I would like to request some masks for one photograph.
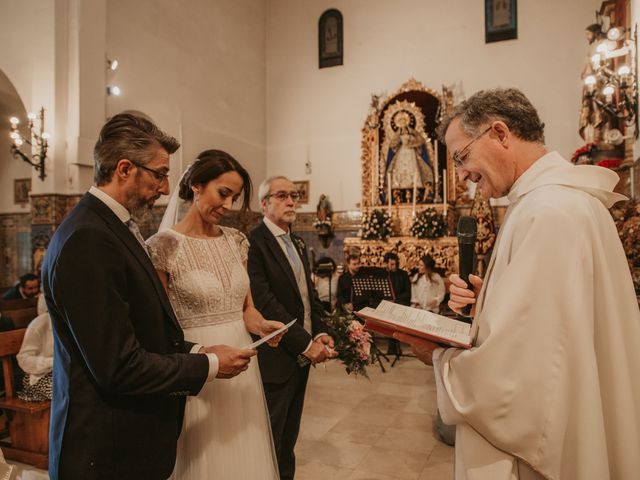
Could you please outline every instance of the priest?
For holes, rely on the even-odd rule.
[[[612,191],[619,178],[613,171],[594,166],[574,166],[544,145],[544,126],[531,102],[517,89],[482,90],[461,104],[439,127],[455,162],[460,180],[473,180],[486,198],[507,196],[509,205],[484,281],[471,275],[472,290],[456,275],[452,275],[450,306],[459,313],[465,305],[471,305],[478,332],[473,349],[446,348],[400,334],[396,338],[410,342],[419,358],[435,368],[438,406],[445,422],[457,425],[455,479],[494,480],[530,479],[631,480],[640,476],[640,312],[624,252],[608,208],[625,197]]]

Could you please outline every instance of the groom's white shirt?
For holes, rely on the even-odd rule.
[[[131,214],[125,207],[106,193],[95,186],[91,186],[88,192],[100,200],[125,224],[131,219]],[[207,380],[208,381],[215,379],[219,368],[219,361],[217,355],[210,353],[206,353],[209,361],[209,370]],[[189,352],[196,355],[202,347],[200,344],[195,344]]]

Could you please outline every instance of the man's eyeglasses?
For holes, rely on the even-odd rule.
[[[169,174],[153,169],[150,168],[135,162],[130,162],[137,167],[145,170],[151,173],[153,173],[152,174],[156,181],[161,182],[165,180],[165,179],[168,180]]]
[[[281,201],[285,201],[289,196],[292,200],[292,201],[297,202],[300,198],[300,193],[297,191],[285,192],[287,191],[279,191],[274,193],[266,195],[266,198],[273,197]]]
[[[474,143],[491,130],[493,125],[491,125],[481,133],[475,137],[463,148],[452,155],[453,160],[456,168],[461,168],[467,160],[470,153],[470,148]]]

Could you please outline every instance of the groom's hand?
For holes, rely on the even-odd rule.
[[[302,354],[310,360],[312,364],[321,363],[328,359],[336,357],[339,354],[333,349],[334,345],[333,339],[328,335],[321,335],[312,342],[310,348]]]
[[[224,345],[215,345],[203,348],[205,353],[214,353],[218,358],[219,366],[216,378],[226,379],[234,377],[247,369],[252,356],[256,355],[256,350],[252,349],[240,349]]]
[[[327,358],[327,351],[322,343],[315,341],[313,341],[307,351],[302,354],[310,360],[312,364],[320,363],[324,362]]]
[[[317,342],[324,346],[327,353],[326,354],[327,359],[334,358],[338,356],[337,350],[336,352],[333,338],[329,335],[324,335],[317,337],[313,342]]]

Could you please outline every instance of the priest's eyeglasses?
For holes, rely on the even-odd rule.
[[[135,162],[130,162],[132,163],[137,167],[145,170],[151,173],[155,179],[155,180],[159,182],[163,182],[164,180],[168,180],[169,174],[150,168]]]
[[[470,152],[470,147],[478,140],[492,129],[493,125],[491,125],[481,133],[475,137],[463,148],[452,155],[453,160],[456,168],[460,168],[464,166],[469,156]]]
[[[289,196],[292,200],[292,201],[296,202],[300,199],[301,195],[298,191],[293,191],[289,192],[285,191],[279,191],[272,194],[268,194],[267,197],[273,197],[281,201],[285,201]]]

